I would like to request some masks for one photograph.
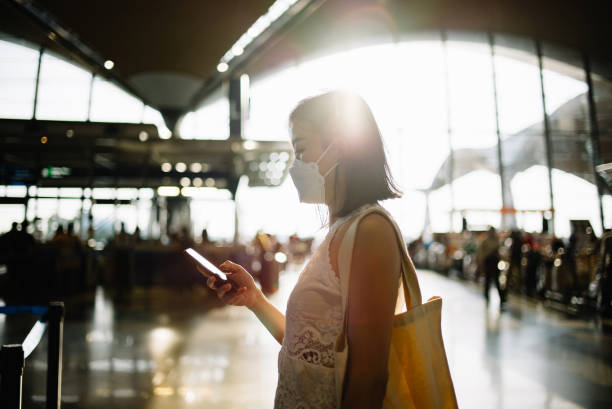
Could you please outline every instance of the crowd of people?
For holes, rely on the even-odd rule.
[[[205,228],[198,237],[194,237],[188,227],[182,227],[168,234],[167,240],[144,239],[138,226],[133,232],[128,232],[123,222],[115,234],[109,238],[103,247],[92,239],[89,231],[84,238],[76,234],[74,223],[58,224],[52,237],[45,241],[32,234],[32,227],[27,221],[12,223],[11,229],[0,237],[0,296],[9,301],[46,301],[50,299],[62,299],[81,292],[90,290],[101,284],[116,290],[118,294],[125,294],[135,285],[156,285],[193,286],[201,277],[181,252],[191,246],[217,264],[229,259],[249,265],[253,274],[268,295],[278,289],[279,275],[289,261],[302,262],[310,250],[312,240],[304,240],[292,235],[287,243],[279,241],[276,236],[259,231],[250,242],[243,244],[217,242],[210,238]]]
[[[612,233],[606,230],[600,238],[596,237],[590,224],[584,221],[572,221],[572,235],[566,240],[547,233],[532,233],[519,230],[498,231],[493,228],[481,231],[465,231],[458,233],[443,233],[433,234],[431,240],[426,241],[421,237],[409,244],[409,251],[418,267],[432,269],[448,275],[455,275],[463,279],[476,281],[482,284],[485,298],[488,302],[490,286],[496,287],[502,308],[509,292],[554,300],[571,305],[591,307],[603,312],[609,312],[611,299]]]

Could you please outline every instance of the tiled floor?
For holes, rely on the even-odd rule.
[[[63,408],[223,408],[272,408],[276,382],[276,359],[279,346],[249,311],[237,307],[213,308],[214,300],[207,296],[205,289],[178,292],[160,289],[134,291],[128,301],[114,301],[99,287],[94,298],[68,304],[64,337]],[[440,294],[444,300],[443,329],[448,356],[461,408],[612,408],[612,332],[603,322],[594,319],[572,317],[527,300],[511,298],[507,310],[500,313],[495,300],[487,307],[479,290],[472,285],[448,279],[423,270],[419,274],[424,298]],[[44,407],[46,356],[44,341],[27,361],[24,377],[24,409]],[[2,343],[17,342],[24,337],[33,320],[0,316],[0,339]],[[281,290],[272,300],[282,309],[297,277],[297,273],[287,273],[282,277]]]

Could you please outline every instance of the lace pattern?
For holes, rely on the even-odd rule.
[[[336,408],[336,402],[334,345],[343,324],[342,300],[339,280],[332,268],[329,256],[329,244],[334,233],[339,226],[354,214],[363,210],[366,206],[335,222],[324,240],[315,252],[302,272],[287,304],[285,336],[278,360],[279,377],[275,401],[275,408],[308,409]]]

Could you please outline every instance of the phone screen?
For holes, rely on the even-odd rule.
[[[207,270],[222,280],[227,281],[227,275],[224,273],[217,267],[203,256],[190,247],[184,251],[198,262],[202,266]]]

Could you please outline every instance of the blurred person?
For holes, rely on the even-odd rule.
[[[55,261],[55,271],[57,275],[54,280],[55,291],[67,295],[72,294],[77,288],[77,281],[79,276],[81,264],[80,242],[68,232],[73,229],[69,227],[65,232],[63,225],[59,224],[55,234],[51,241],[51,245],[54,251]]]
[[[505,302],[505,295],[500,283],[500,277],[498,265],[500,260],[499,251],[499,242],[496,229],[494,227],[490,227],[485,237],[480,244],[477,250],[477,258],[479,269],[485,278],[484,291],[484,296],[488,305],[489,301],[489,289],[492,283],[494,283],[498,291],[500,302],[500,307],[503,307]]]
[[[8,281],[7,285],[10,292],[7,296],[12,297],[21,297],[25,295],[26,288],[34,273],[34,261],[33,257],[34,253],[35,241],[32,235],[27,232],[28,221],[24,220],[19,230],[19,223],[15,222],[11,223],[11,229],[1,237],[3,258],[7,268]]]
[[[120,224],[120,228],[119,232],[115,235],[115,245],[118,247],[126,247],[130,245],[131,243],[131,238],[129,234],[127,232],[125,228],[125,224],[123,222]]]
[[[206,228],[205,227],[202,231],[201,236],[201,243],[203,246],[207,245],[211,242]]]
[[[388,377],[389,350],[401,268],[403,238],[396,236],[394,219],[379,206],[378,201],[401,196],[390,175],[379,129],[367,104],[359,96],[339,91],[334,91],[301,101],[289,116],[296,161],[290,171],[301,202],[326,204],[329,216],[329,232],[304,269],[288,301],[286,316],[277,310],[257,287],[251,275],[240,265],[227,261],[220,266],[233,284],[215,285],[215,278],[201,270],[208,278],[208,285],[224,303],[249,307],[282,346],[278,358],[279,371],[274,408],[302,407],[319,408],[381,408],[384,399]],[[344,315],[340,283],[339,250],[343,238],[352,221],[360,217],[350,264],[349,303]],[[342,390],[341,405],[336,400],[335,359],[334,344],[342,331],[345,316],[349,356],[343,384],[338,386]]]
[[[137,243],[142,243],[143,241],[140,228],[137,226],[135,229],[133,235],[132,233],[131,241],[136,244]]]
[[[62,224],[59,224],[58,227],[57,227],[53,237],[51,240],[52,242],[54,241],[61,240],[63,237],[65,233],[64,232],[64,228]]]

